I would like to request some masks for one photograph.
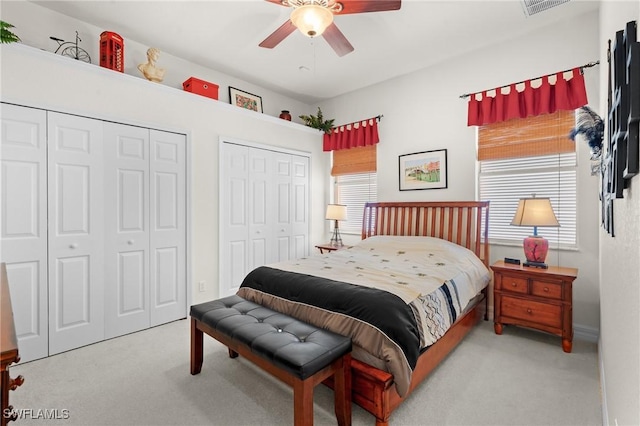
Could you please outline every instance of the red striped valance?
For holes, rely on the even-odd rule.
[[[323,151],[332,151],[373,145],[379,142],[377,117],[336,127],[332,129],[330,134],[324,134],[323,141]]]
[[[470,95],[468,106],[468,126],[489,124],[508,120],[514,118],[523,118],[551,113],[561,110],[574,110],[587,104],[587,98],[584,79],[581,68],[574,68],[571,72],[571,77],[568,81],[564,77],[564,72],[555,73],[555,83],[551,83],[550,76],[539,78],[541,82],[539,87],[532,87],[532,80],[523,81],[524,89],[519,93],[515,83],[508,86],[509,90],[506,94],[502,92],[507,86]],[[496,91],[494,97],[487,94],[492,91]]]

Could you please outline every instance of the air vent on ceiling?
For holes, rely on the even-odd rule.
[[[554,7],[567,2],[571,0],[522,0],[521,3],[522,3],[524,12],[527,17],[547,10]]]

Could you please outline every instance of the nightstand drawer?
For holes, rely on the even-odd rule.
[[[532,285],[531,294],[536,296],[553,299],[562,300],[562,287],[561,283],[555,283],[547,281],[541,281],[533,280]]]
[[[560,329],[562,325],[561,307],[557,305],[543,303],[506,296],[503,296],[501,300],[501,315],[507,317],[523,320],[528,322],[540,324]]]
[[[503,273],[501,283],[501,290],[505,291],[523,294],[528,294],[528,279],[504,274]]]

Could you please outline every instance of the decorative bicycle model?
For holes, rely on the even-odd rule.
[[[78,34],[78,31],[76,31],[75,43],[70,41],[65,41],[56,37],[50,36],[50,38],[58,43],[58,47],[55,51],[56,55],[59,52],[62,56],[66,56],[78,60],[89,63],[91,63],[90,57],[86,50],[78,46],[78,44],[81,40]]]

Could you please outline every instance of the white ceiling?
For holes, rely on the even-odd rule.
[[[263,0],[137,1],[118,0],[100,1],[58,1],[46,0],[34,2],[53,10],[100,27],[181,58],[237,77],[310,104],[364,87],[438,63],[481,47],[498,43],[507,38],[534,32],[538,28],[597,9],[599,1],[573,0],[527,18],[519,0],[488,1],[467,1],[403,0],[401,10],[337,16],[334,21],[355,48],[354,52],[339,58],[322,37],[311,39],[296,31],[273,49],[262,48],[257,45],[289,18],[290,9]]]

